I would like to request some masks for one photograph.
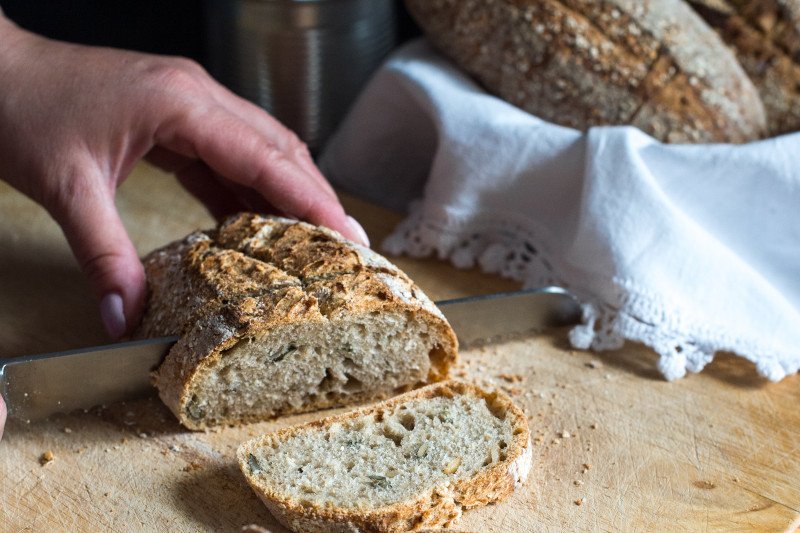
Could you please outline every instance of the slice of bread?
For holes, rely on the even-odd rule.
[[[380,399],[446,378],[457,357],[457,338],[442,314],[415,284],[393,264],[372,251],[347,240],[334,231],[287,219],[244,214],[229,219],[216,230],[195,233],[144,258],[149,288],[147,308],[137,338],[181,334],[178,341],[153,376],[161,398],[187,428],[201,429],[216,425],[245,423],[289,414]]]
[[[526,481],[532,461],[529,429],[525,415],[505,394],[487,392],[473,385],[454,380],[428,386],[363,409],[267,434],[243,444],[238,451],[239,464],[248,482],[278,520],[293,531],[314,532],[402,532],[452,524],[461,514],[462,510],[498,501],[508,496]]]

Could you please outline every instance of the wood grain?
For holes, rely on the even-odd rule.
[[[458,528],[479,532],[684,530],[689,531],[796,531],[800,514],[800,380],[796,375],[774,385],[760,379],[748,362],[724,354],[704,372],[675,383],[664,382],[654,369],[656,356],[646,348],[630,344],[617,352],[597,354],[574,351],[566,345],[565,329],[464,350],[461,377],[508,390],[529,415],[534,441],[534,466],[529,486],[504,503],[466,513]],[[206,434],[183,431],[159,400],[152,398],[50,418],[46,421],[27,425],[11,420],[0,448],[0,531],[236,531],[252,523],[283,532],[245,484],[233,461],[235,447],[250,436],[323,415],[302,415],[241,428],[228,428]],[[57,227],[39,207],[0,183],[0,296],[0,357],[83,346],[105,341],[92,299]],[[146,166],[140,166],[120,191],[118,204],[139,251],[143,253],[197,228],[212,225],[211,218],[168,177]],[[442,263],[398,258],[397,262],[434,298],[510,289],[514,284],[474,272],[457,271]],[[347,198],[348,209],[362,221],[376,244],[400,216]],[[42,466],[39,458],[49,449],[56,459]]]

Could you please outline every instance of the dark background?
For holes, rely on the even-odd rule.
[[[0,5],[8,18],[24,28],[52,38],[78,43],[109,46],[153,53],[187,56],[207,65],[205,43],[205,20],[202,0],[0,0]],[[402,2],[398,0],[400,25],[398,29],[401,42],[419,32],[402,7]]]

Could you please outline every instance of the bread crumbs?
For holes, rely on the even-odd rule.
[[[241,530],[244,533],[271,533],[269,530],[261,526],[254,524],[248,524],[250,525],[243,526]]]
[[[196,462],[192,462],[181,469],[184,472],[192,472],[201,469],[201,465]]]
[[[40,465],[44,466],[52,462],[55,458],[54,454],[51,450],[47,450],[41,455],[39,460],[40,464]]]

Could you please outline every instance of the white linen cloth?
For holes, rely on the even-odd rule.
[[[570,338],[575,347],[599,350],[620,348],[625,338],[645,343],[660,354],[659,369],[670,380],[701,370],[718,350],[731,351],[754,362],[759,373],[773,381],[800,370],[800,133],[742,145],[665,145],[632,127],[595,127],[584,133],[543,121],[490,95],[420,40],[404,46],[377,72],[322,155],[322,168],[337,186],[393,208],[410,208],[409,215],[381,246],[387,253],[445,257],[458,267],[477,266],[523,282],[526,288],[557,283],[572,292],[583,303],[583,324],[572,329]]]

